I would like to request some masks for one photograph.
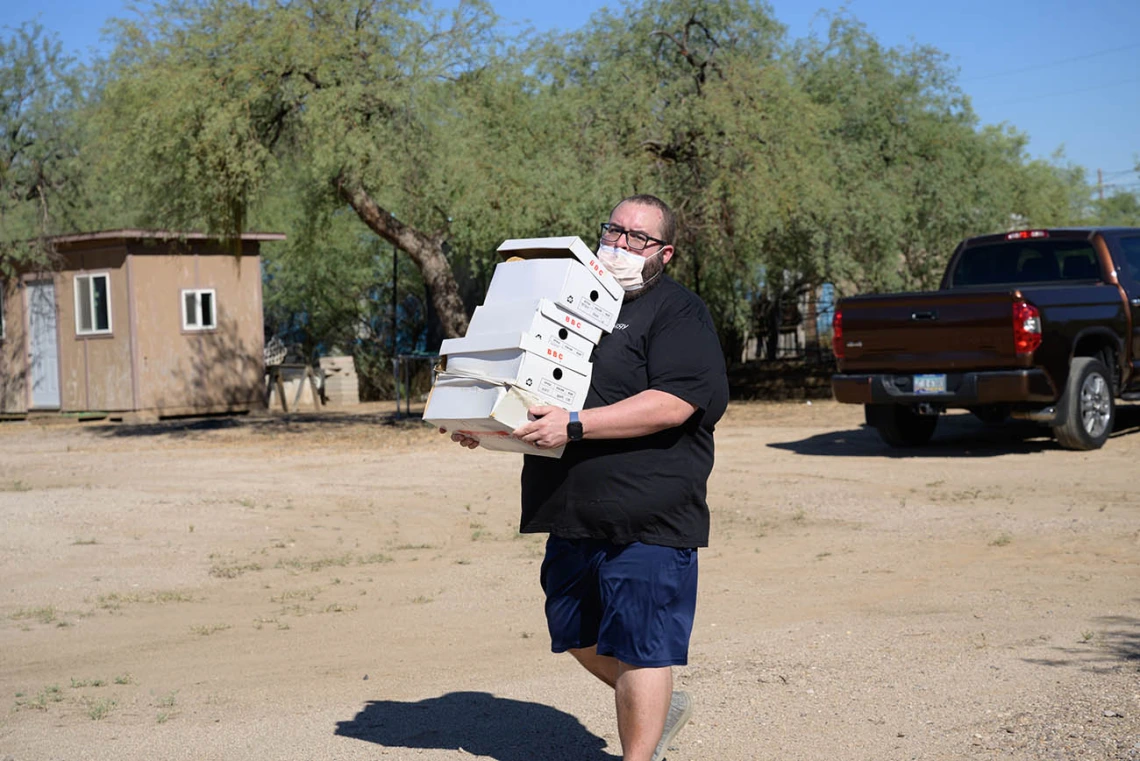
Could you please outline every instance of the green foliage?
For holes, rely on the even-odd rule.
[[[1140,227],[1140,198],[1136,193],[1125,191],[1118,191],[1096,202],[1094,208],[1097,224]]]
[[[480,70],[490,61],[492,14],[479,0],[462,0],[452,12],[438,12],[415,0],[360,2],[353,0],[261,4],[173,1],[155,7],[144,22],[122,24],[115,58],[118,74],[106,87],[106,132],[122,135],[115,163],[124,182],[148,202],[149,213],[157,222],[233,236],[245,229],[249,214],[273,194],[273,183],[283,176],[303,180],[302,205],[312,216],[302,224],[311,228],[329,208],[328,195],[351,208],[375,234],[406,251],[429,282],[437,311],[449,333],[465,330],[466,317],[443,246],[457,209],[479,188],[470,180],[490,157],[493,146],[481,144],[477,157],[454,150],[472,142],[470,110],[476,103],[462,82],[481,80]]]
[[[350,210],[345,209],[326,185],[310,181],[302,175],[281,173],[275,182],[272,194],[251,220],[258,229],[288,230],[288,241],[263,247],[265,335],[280,335],[299,345],[305,359],[312,362],[321,354],[341,352],[357,355],[357,368],[368,367],[370,358],[377,372],[388,371],[387,357],[391,355],[391,319],[393,259],[397,268],[398,295],[404,320],[398,327],[398,334],[418,336],[424,332],[424,287],[418,272],[394,248],[367,230]]]
[[[767,5],[743,0],[627,0],[617,11],[601,10],[580,33],[506,40],[486,2],[466,0],[443,12],[420,0],[284,0],[272,3],[231,0],[165,0],[135,20],[119,22],[116,52],[92,74],[79,71],[35,30],[21,32],[0,51],[12,81],[37,83],[17,110],[6,87],[1,129],[24,123],[36,139],[0,176],[6,241],[60,230],[60,207],[77,220],[199,229],[230,236],[250,227],[285,231],[288,242],[264,248],[266,329],[298,338],[307,357],[334,347],[357,354],[359,367],[384,368],[391,351],[392,283],[406,323],[398,332],[422,334],[430,306],[448,334],[459,332],[490,281],[497,243],[511,237],[577,234],[591,244],[614,201],[633,192],[655,192],[677,209],[680,231],[671,272],[708,302],[728,357],[738,356],[747,338],[775,327],[782,308],[830,281],[840,293],[935,286],[954,244],[964,236],[1013,228],[1104,221],[1136,223],[1136,197],[1124,193],[1093,204],[1085,175],[1058,155],[1046,162],[1028,157],[1027,137],[1007,126],[981,126],[944,55],[928,46],[886,48],[856,20],[840,12],[821,36],[791,42]],[[34,166],[52,167],[53,184],[36,184]]]
[[[81,130],[76,117],[82,98],[82,72],[74,62],[62,54],[59,43],[38,26],[26,24],[13,31],[7,39],[0,39],[0,275],[11,275],[18,269],[47,265],[52,251],[45,238],[66,228],[79,203],[85,170],[79,152]]]

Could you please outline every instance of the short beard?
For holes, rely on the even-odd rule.
[[[652,290],[662,282],[664,273],[665,264],[662,257],[655,257],[647,259],[643,267],[643,285],[637,289],[632,291],[627,291],[624,296],[624,302],[630,302],[639,298]]]

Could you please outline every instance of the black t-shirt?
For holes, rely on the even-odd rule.
[[[698,407],[687,423],[646,436],[628,439],[592,439],[568,443],[561,459],[525,455],[522,473],[522,533],[548,532],[564,538],[597,538],[624,545],[635,541],[679,548],[708,546],[709,522],[705,488],[714,460],[713,429],[727,407],[728,391],[724,359],[709,312],[699,297],[664,275],[661,283],[636,299],[623,303],[614,331],[602,337],[592,356],[593,371],[585,409],[610,405],[648,389],[667,392]]]

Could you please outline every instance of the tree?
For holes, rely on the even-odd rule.
[[[963,237],[1008,229],[1019,224],[1058,225],[1082,221],[1088,188],[1079,169],[1062,165],[1060,153],[1052,161],[1030,160],[1026,153],[1027,137],[1005,125],[982,128],[944,55],[929,47],[886,49],[853,18],[834,17],[825,40],[809,39],[798,44],[797,79],[810,96],[834,115],[825,140],[834,168],[833,184],[837,203],[821,237],[828,253],[827,274],[841,292],[935,287],[956,242]]]
[[[300,177],[305,168],[297,164],[292,171],[283,171],[270,196],[259,206],[250,222],[259,228],[289,231],[286,242],[262,246],[264,311],[266,337],[278,336],[310,362],[323,355],[346,353],[354,356],[364,395],[384,390],[390,383],[390,357],[422,349],[427,332],[425,287],[405,255],[395,256],[395,248],[364,227],[352,211],[321,187]],[[316,197],[304,195],[304,188],[317,189]]]
[[[679,0],[651,0],[626,6],[619,15],[603,10],[566,45],[567,55],[552,79],[576,91],[593,132],[592,151],[606,157],[612,198],[632,192],[653,192],[672,204],[678,216],[678,242],[672,273],[706,300],[717,326],[726,356],[738,359],[752,319],[750,303],[766,279],[765,242],[772,230],[787,229],[798,200],[812,204],[811,188],[817,187],[813,142],[819,115],[792,86],[779,56],[785,32],[766,7],[736,0],[696,3]]]
[[[61,52],[60,43],[36,25],[24,24],[6,40],[0,38],[0,275],[10,275],[18,269],[46,265],[52,254],[48,237],[66,229],[81,205],[84,165],[79,154],[82,136],[77,113],[83,99],[83,71]]]
[[[197,0],[173,0],[155,7],[148,20],[121,24],[114,63],[119,75],[106,88],[106,130],[116,136],[119,171],[133,189],[149,202],[150,216],[166,224],[181,227],[200,226],[229,237],[244,229],[252,209],[265,198],[283,165],[303,163],[312,182],[308,195],[330,194],[351,209],[372,232],[406,252],[421,273],[447,335],[463,335],[468,317],[443,246],[467,187],[462,178],[474,169],[478,155],[450,155],[453,144],[473,145],[461,138],[468,129],[464,80],[477,77],[492,55],[491,12],[479,0],[463,0],[449,13],[436,12],[417,0],[296,0],[275,3]]]
[[[119,198],[142,199],[140,223],[205,229],[229,237],[264,219],[287,227],[291,244],[266,256],[273,279],[266,301],[276,325],[304,324],[308,350],[365,336],[379,347],[376,300],[391,297],[376,284],[393,275],[378,246],[396,245],[413,262],[447,336],[461,335],[497,261],[494,248],[505,237],[575,234],[591,243],[612,202],[632,192],[655,192],[677,209],[680,235],[672,272],[708,302],[727,357],[737,358],[760,313],[775,330],[781,305],[807,297],[810,324],[813,294],[830,281],[839,293],[932,286],[958,238],[1017,225],[1079,222],[1087,214],[1088,186],[1078,169],[1026,156],[1026,137],[1005,126],[981,128],[944,55],[929,47],[885,48],[854,19],[838,15],[825,36],[790,45],[767,6],[742,0],[645,0],[626,2],[620,13],[601,10],[580,33],[526,39],[514,49],[494,33],[494,16],[480,0],[462,0],[452,12],[435,12],[422,0],[168,0],[139,22],[123,23],[98,106],[99,154],[111,157]]]
[[[1104,225],[1140,227],[1140,198],[1136,193],[1123,190],[1119,190],[1102,200],[1098,200],[1095,205],[1095,214],[1097,223]]]

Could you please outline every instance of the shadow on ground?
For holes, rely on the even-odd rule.
[[[424,425],[420,413],[400,414],[389,412],[356,413],[344,412],[262,413],[244,415],[227,415],[165,419],[152,423],[105,423],[85,425],[85,429],[108,438],[128,438],[151,437],[182,438],[215,431],[246,429],[255,434],[273,435],[286,434],[303,434],[319,431],[334,431],[338,429],[365,426],[381,426],[394,429],[407,428],[419,428]]]
[[[1095,620],[1103,629],[1087,632],[1088,642],[1055,648],[1058,655],[1052,658],[1025,659],[1030,663],[1043,666],[1060,667],[1073,666],[1096,672],[1107,672],[1126,668],[1140,672],[1140,619],[1126,616],[1105,616]]]
[[[1140,619],[1124,616],[1108,616],[1099,619],[1099,623],[1107,627],[1103,634],[1103,645],[1119,659],[1135,663],[1140,667]]]
[[[918,458],[925,457],[955,457],[972,458],[1031,453],[1059,448],[1047,427],[1026,421],[1009,420],[1000,424],[985,424],[970,414],[949,414],[941,417],[933,438],[928,444],[917,447],[893,448],[884,443],[874,429],[866,425],[853,429],[829,432],[793,441],[769,443],[770,447],[813,456]],[[1140,432],[1140,406],[1122,405],[1118,407],[1112,439]]]
[[[369,742],[388,748],[462,750],[468,753],[501,761],[532,761],[540,758],[546,761],[616,761],[620,758],[605,752],[606,741],[590,732],[573,716],[545,705],[502,698],[484,692],[455,692],[413,703],[393,701],[371,701],[351,721],[338,722],[336,734]]]

